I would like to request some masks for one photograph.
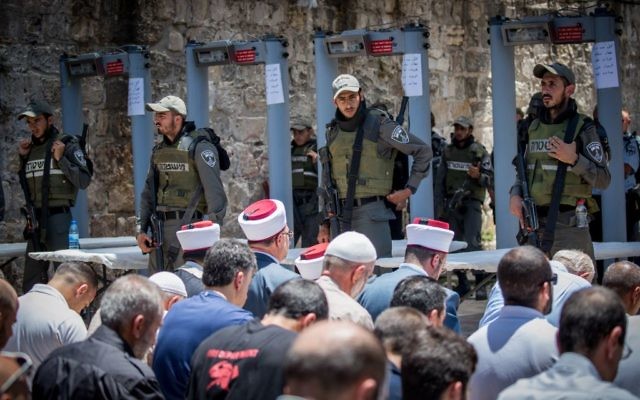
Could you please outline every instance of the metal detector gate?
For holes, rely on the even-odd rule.
[[[267,127],[270,197],[284,202],[290,229],[293,230],[293,207],[291,165],[289,119],[289,93],[288,54],[284,49],[289,45],[284,38],[268,35],[259,40],[245,41],[236,41],[224,40],[205,43],[193,42],[188,43],[185,49],[187,74],[187,103],[189,116],[199,128],[209,126],[209,90],[208,67],[219,65],[233,64],[242,66],[265,64],[265,76],[267,111]]]
[[[353,30],[332,34],[316,31],[314,38],[314,48],[316,72],[316,100],[318,136],[317,134],[318,147],[326,146],[326,138],[324,134],[324,128],[333,118],[335,110],[331,85],[337,74],[338,58],[362,56],[372,56],[376,57],[398,55],[403,55],[403,82],[404,94],[409,97],[409,131],[426,143],[431,144],[431,131],[429,89],[429,74],[427,50],[429,44],[425,42],[429,35],[427,28],[421,25],[411,24],[399,29],[371,31],[365,30]],[[411,199],[411,217],[433,217],[433,176],[430,172]]]
[[[517,246],[515,238],[519,222],[509,212],[509,189],[515,180],[515,173],[511,161],[516,153],[515,91],[514,46],[541,43],[557,45],[594,42],[592,58],[597,94],[599,120],[607,131],[611,150],[609,165],[612,181],[602,197],[603,234],[604,241],[626,241],[625,226],[625,207],[620,207],[624,202],[623,148],[621,118],[621,91],[618,79],[619,42],[617,36],[615,16],[606,10],[599,8],[590,16],[553,16],[529,17],[518,20],[509,20],[499,16],[490,20],[490,29],[494,146],[495,161],[494,170],[495,174],[497,249]]]
[[[116,51],[87,53],[76,56],[62,55],[60,59],[61,94],[62,100],[62,120],[64,132],[79,135],[83,128],[81,78],[100,75],[105,77],[128,76],[128,114],[131,118],[131,125],[135,204],[136,214],[139,214],[140,199],[149,165],[151,152],[154,141],[154,134],[151,114],[145,113],[145,103],[150,101],[151,87],[150,89],[149,53],[146,46],[129,45],[118,48]],[[77,220],[81,237],[87,237],[89,224],[88,207],[86,192],[83,190],[78,193],[76,204],[72,213]],[[97,171],[104,174],[109,171]]]

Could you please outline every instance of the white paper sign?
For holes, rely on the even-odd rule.
[[[605,42],[594,43],[592,50],[592,62],[596,87],[598,89],[610,88],[619,86],[615,42],[613,41],[609,41]]]
[[[421,53],[411,53],[403,55],[402,72],[402,83],[405,96],[411,97],[422,96],[423,92],[422,85],[422,76]]]
[[[276,63],[272,64],[267,64],[265,67],[265,75],[266,95],[266,99],[267,105],[284,103],[284,97],[281,77],[280,68],[280,64]]]
[[[144,102],[144,82],[143,78],[129,78],[128,97],[128,116],[145,115]]]

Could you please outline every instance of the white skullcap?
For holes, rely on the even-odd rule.
[[[407,236],[407,245],[416,245],[439,252],[448,253],[454,236],[454,232],[448,229],[450,224],[442,221],[430,219],[426,220],[421,218],[415,218],[412,224],[408,224],[406,228]]]
[[[324,256],[328,243],[321,243],[310,247],[300,254],[301,255],[295,259],[295,264],[301,276],[305,279],[310,280],[314,280],[320,277],[322,273]]]
[[[176,234],[184,253],[208,249],[216,242],[220,239],[220,226],[211,221],[202,221],[185,225],[184,224]]]
[[[367,263],[375,261],[377,258],[376,250],[371,241],[363,234],[352,231],[348,231],[339,235],[330,242],[325,252],[325,255],[331,255],[347,261],[363,263]]]
[[[287,224],[284,204],[280,201],[275,199],[265,199],[256,202],[247,207],[238,217],[238,222],[242,229],[248,241],[261,241],[272,237],[284,229]]]
[[[187,297],[187,293],[186,288],[184,283],[176,274],[165,271],[161,271],[163,272],[158,272],[150,276],[149,280],[156,284],[163,292],[179,295],[183,297]]]

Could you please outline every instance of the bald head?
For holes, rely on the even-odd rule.
[[[18,298],[14,288],[5,280],[0,278],[0,349],[3,349],[12,334],[12,327],[16,320],[16,316],[18,307]]]
[[[313,325],[302,332],[295,341],[287,355],[285,365],[286,393],[317,400],[342,399],[376,399],[384,381],[386,360],[384,348],[372,333],[357,325],[346,321],[324,321]]]
[[[631,315],[637,314],[640,309],[640,266],[630,261],[620,261],[610,265],[607,269],[604,275],[602,285],[612,290],[620,297],[624,304],[626,312]]]

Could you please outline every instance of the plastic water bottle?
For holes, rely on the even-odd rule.
[[[68,244],[69,249],[79,249],[79,235],[78,226],[76,220],[72,220],[70,225],[68,237]]]
[[[575,212],[576,220],[576,228],[588,228],[588,213],[587,209],[585,205],[585,199],[579,199],[576,208]]]

